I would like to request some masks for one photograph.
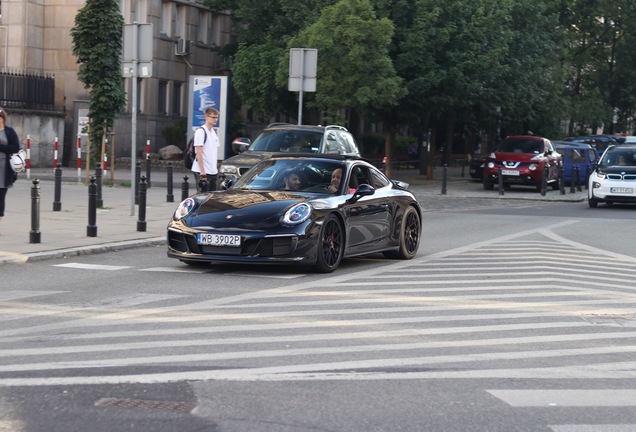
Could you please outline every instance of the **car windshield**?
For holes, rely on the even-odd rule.
[[[265,130],[259,134],[252,144],[249,146],[248,151],[284,152],[303,153],[318,153],[320,150],[320,146],[323,136],[322,132],[281,130]]]
[[[636,167],[636,148],[627,148],[619,146],[611,148],[607,150],[603,156],[599,165],[602,169],[604,167],[615,166],[625,166]]]
[[[503,141],[498,150],[499,152],[516,153],[527,153],[538,154],[543,151],[543,145],[542,141],[529,139],[507,139]]]
[[[287,190],[329,194],[334,193],[328,189],[331,183],[332,173],[337,169],[345,169],[344,165],[338,161],[324,160],[280,159],[269,159],[254,166],[233,185],[231,189],[266,190]]]

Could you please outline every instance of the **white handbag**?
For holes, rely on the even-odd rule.
[[[13,171],[17,173],[23,172],[26,167],[26,153],[24,149],[20,149],[17,153],[10,155],[10,165]]]

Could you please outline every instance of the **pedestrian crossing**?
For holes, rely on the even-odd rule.
[[[590,406],[630,410],[614,425],[609,418],[595,425],[551,424],[554,432],[617,431],[636,430],[636,296],[636,259],[565,240],[544,228],[399,262],[385,261],[373,268],[353,273],[339,272],[318,280],[304,275],[238,271],[238,275],[279,278],[280,286],[215,298],[193,298],[189,296],[142,293],[84,304],[54,303],[61,291],[9,291],[0,293],[0,319],[13,324],[0,330],[0,386],[78,385],[220,380],[246,382],[428,380],[484,380],[484,392],[512,408],[565,407],[583,409]],[[181,266],[142,268],[100,265],[97,269],[110,272],[120,271],[197,273],[215,271]],[[505,388],[510,381],[532,383],[532,389]],[[65,263],[61,269],[83,271],[90,268],[79,263]],[[620,386],[609,388],[607,382],[620,382]],[[42,296],[51,299],[44,306]]]

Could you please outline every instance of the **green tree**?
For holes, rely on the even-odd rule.
[[[78,79],[90,90],[89,97],[90,104],[89,115],[91,120],[90,129],[90,139],[95,151],[101,147],[102,138],[107,129],[114,127],[115,115],[125,107],[125,93],[122,87],[121,68],[122,35],[123,19],[120,12],[120,7],[117,0],[87,0],[85,6],[79,10],[75,18],[75,24],[71,31],[73,43],[73,52],[79,63]]]
[[[287,90],[287,86],[276,85],[275,78],[280,61],[288,54],[288,41],[301,30],[315,21],[324,6],[334,3],[335,0],[275,0],[264,2],[256,2],[252,0],[205,0],[204,4],[214,11],[231,10],[234,18],[241,24],[235,27],[239,42],[232,69],[234,87],[242,102],[266,118],[282,113],[292,114],[296,111],[295,95]]]

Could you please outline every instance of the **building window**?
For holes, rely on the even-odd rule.
[[[182,38],[187,39],[187,30],[186,25],[187,23],[186,18],[187,6],[183,5],[177,5],[176,8],[175,34],[175,36]]]
[[[174,82],[173,86],[172,109],[172,113],[175,115],[181,115],[181,109],[182,87],[182,83],[178,82]]]
[[[167,93],[168,85],[168,81],[159,81],[158,94],[158,115],[168,115],[167,109],[168,103],[168,91]]]
[[[205,11],[199,11],[198,35],[198,40],[205,44],[209,44],[210,24],[211,20],[209,12]]]
[[[174,3],[167,1],[162,2],[162,27],[161,32],[167,36],[172,36],[172,29],[173,17]]]

